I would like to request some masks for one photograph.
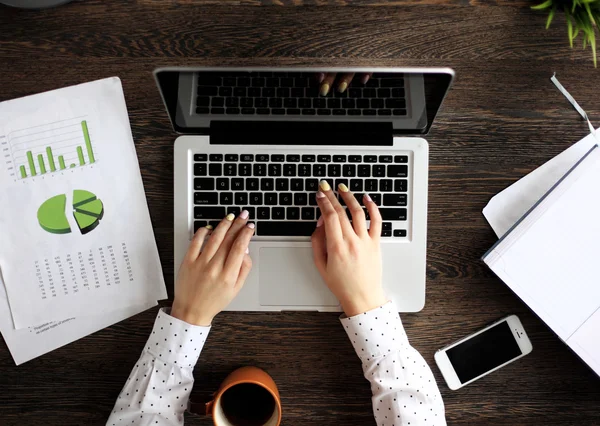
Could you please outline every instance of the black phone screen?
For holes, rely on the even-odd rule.
[[[521,355],[521,350],[507,322],[507,320],[479,334],[446,351],[449,359],[461,383],[465,383],[511,360]]]

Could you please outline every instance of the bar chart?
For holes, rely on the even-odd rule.
[[[39,126],[12,131],[6,137],[12,156],[14,166],[18,169],[18,178],[25,179],[60,172],[75,168],[88,166],[94,164],[97,160],[90,134],[90,126],[86,117],[77,117],[70,119],[53,122]]]

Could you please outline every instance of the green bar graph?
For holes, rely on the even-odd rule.
[[[85,160],[83,155],[83,151],[81,147],[82,146],[78,146],[77,148],[77,152],[79,161],[79,163],[81,166],[85,165]]]
[[[56,171],[56,168],[54,159],[51,147],[46,147],[46,152],[48,159],[50,170],[52,172]]]
[[[33,158],[33,155],[31,151],[28,151],[26,155],[27,155],[28,162],[31,174],[31,176],[36,176],[37,174]]]
[[[62,170],[66,169],[65,160],[64,162],[64,157],[65,156],[61,155],[58,157],[60,170]]]
[[[88,130],[87,123],[86,121],[82,121],[81,124],[84,136],[86,149],[87,151],[89,162],[91,164],[95,162],[95,159]]]
[[[26,178],[27,176],[26,170],[24,165],[22,165],[21,164],[20,169],[21,178]]]
[[[40,168],[40,173],[45,175],[46,171],[43,155],[42,154],[38,154],[38,161]]]

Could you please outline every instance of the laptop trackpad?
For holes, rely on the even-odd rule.
[[[323,282],[313,262],[312,251],[310,247],[289,248],[279,247],[275,248],[261,248],[259,258],[260,305],[305,306],[336,306],[340,304]]]

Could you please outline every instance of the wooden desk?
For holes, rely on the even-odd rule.
[[[548,79],[554,71],[595,121],[600,120],[599,71],[593,68],[590,51],[569,50],[564,19],[558,18],[550,31],[544,31],[545,17],[529,10],[526,0],[509,6],[462,0],[421,0],[419,5],[401,5],[401,1],[375,0],[362,2],[383,7],[357,7],[358,0],[305,1],[310,7],[258,7],[272,3],[303,4],[302,0],[138,1],[85,0],[47,11],[20,11],[0,7],[0,101],[114,75],[122,79],[151,215],[170,295],[173,288],[173,133],[150,72],[158,66],[187,65],[449,66],[455,69],[458,77],[428,138],[430,146],[429,230],[426,307],[421,313],[402,315],[410,340],[431,365],[443,394],[449,424],[600,424],[600,380],[479,261],[481,255],[497,240],[480,212],[490,197],[586,135],[587,128]],[[277,381],[284,402],[284,425],[373,425],[369,388],[359,364],[335,314],[291,313],[223,313],[217,317],[208,343],[195,370],[194,399],[207,398],[227,373],[241,365],[256,365],[266,369]],[[3,342],[0,346],[0,425],[98,425],[104,422],[151,329],[157,309],[153,309],[16,368]],[[438,348],[511,312],[520,316],[534,344],[533,354],[455,393],[447,389],[432,359]],[[209,419],[187,416],[186,425],[210,425]]]

